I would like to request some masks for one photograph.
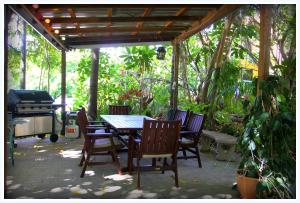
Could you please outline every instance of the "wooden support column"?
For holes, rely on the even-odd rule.
[[[97,101],[98,83],[98,79],[99,61],[99,48],[96,48],[92,50],[92,63],[90,81],[90,90],[88,106],[88,118],[91,120],[95,120],[97,116]]]
[[[12,13],[11,9],[9,8],[7,4],[5,5],[4,6],[4,53],[4,80],[2,85],[4,85],[4,91],[2,92],[4,97],[4,135],[2,139],[4,139],[4,187],[4,198],[6,198],[7,192],[7,187],[6,183],[7,179],[7,172],[8,154],[7,150],[8,130],[8,120],[7,103],[7,94],[8,88],[7,84],[8,72],[8,26]]]
[[[61,53],[61,98],[62,110],[61,114],[62,126],[61,135],[65,135],[65,118],[66,114],[65,110],[66,98],[66,54],[65,50],[62,50]]]
[[[171,92],[170,99],[170,108],[175,109],[177,108],[178,104],[177,102],[178,98],[178,75],[179,57],[179,43],[173,43],[173,49],[172,64],[172,68],[171,73],[172,73],[171,77],[170,94]]]
[[[26,89],[26,59],[27,55],[26,44],[26,28],[27,24],[26,21],[23,20],[22,26],[22,38],[21,55],[21,72],[22,70],[20,84],[20,89]]]
[[[270,40],[271,36],[272,16],[272,5],[264,4],[263,5],[259,5],[261,6],[260,13],[260,48],[259,52],[258,73],[258,81],[265,80],[268,76],[269,74],[270,54],[270,44],[271,44]],[[259,90],[259,82],[258,82],[257,91],[257,95],[260,95],[261,93]]]

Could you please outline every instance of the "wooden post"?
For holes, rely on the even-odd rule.
[[[21,68],[22,74],[21,72],[20,88],[22,89],[26,89],[26,57],[27,53],[26,46],[26,25],[27,25],[26,21],[23,20],[23,21],[22,25],[23,23],[22,38],[21,55]]]
[[[179,43],[173,43],[173,49],[172,66],[172,70],[170,90],[171,95],[170,96],[170,108],[175,109],[177,108],[178,104],[177,102],[178,98],[178,75],[179,57]]]
[[[88,115],[89,119],[94,120],[96,119],[97,115],[97,101],[98,83],[98,79],[99,61],[99,48],[96,48],[92,50],[92,63],[90,81],[90,92],[88,106]]]
[[[66,96],[66,54],[65,50],[62,50],[61,53],[61,102],[63,106],[62,107],[61,117],[62,121],[62,126],[61,135],[65,135],[65,117],[66,111],[65,113]]]
[[[12,13],[7,4],[5,5],[4,6],[4,54],[4,102],[4,150],[4,198],[6,197],[7,193],[7,184],[6,186],[7,178],[7,171],[8,155],[7,151],[8,129],[8,120],[7,103],[7,94],[8,88],[7,84],[8,72],[8,26]]]
[[[260,13],[260,48],[259,52],[258,73],[257,94],[257,95],[261,95],[261,91],[259,89],[259,81],[264,80],[266,79],[269,74],[270,54],[270,40],[271,36],[272,16],[272,5],[264,4],[263,5],[259,5],[261,6]]]

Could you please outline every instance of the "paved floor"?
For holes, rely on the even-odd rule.
[[[47,137],[43,140],[34,137],[30,137],[16,140],[18,145],[15,151],[15,166],[8,165],[8,175],[7,180],[8,190],[6,198],[37,198],[64,199],[69,198],[102,199],[149,198],[179,199],[182,198],[186,199],[205,198],[239,198],[239,194],[236,190],[232,189],[232,185],[235,181],[235,172],[239,162],[232,162],[216,161],[214,153],[201,153],[201,156],[203,168],[197,168],[197,160],[178,160],[179,180],[179,188],[174,187],[174,177],[173,172],[168,171],[164,174],[157,172],[143,172],[141,178],[141,184],[142,190],[136,190],[136,174],[130,175],[118,175],[116,170],[113,165],[96,166],[88,167],[86,174],[84,178],[80,178],[81,167],[78,166],[83,139],[69,139],[62,137],[55,143],[51,143]],[[120,155],[120,160],[122,165],[126,165],[127,154],[123,151]],[[105,156],[101,159],[111,159],[111,156]]]

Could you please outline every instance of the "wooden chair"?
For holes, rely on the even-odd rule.
[[[155,171],[160,170],[163,172],[166,170],[172,170],[175,174],[175,184],[178,188],[178,181],[177,158],[178,143],[180,128],[180,121],[166,121],[148,120],[144,120],[142,134],[141,139],[135,139],[135,151],[137,158],[137,173],[138,177],[137,182],[137,188],[140,189],[140,174],[141,170],[153,170]],[[153,165],[151,166],[140,166],[140,160],[144,158],[151,158],[152,160],[158,158],[165,158],[162,166]],[[167,158],[172,158],[172,162],[169,166],[167,163]]]
[[[105,132],[105,129],[99,129],[99,127],[93,125],[89,125],[85,110],[79,110],[77,113],[77,118],[79,126],[81,131],[84,136],[84,143],[82,151],[82,157],[79,166],[83,166],[82,171],[80,177],[84,177],[85,172],[88,165],[100,165],[110,163],[108,162],[94,162],[90,161],[90,156],[102,155],[106,155],[111,154],[112,158],[112,162],[117,168],[119,173],[121,174],[120,164],[117,155],[116,150],[121,146],[117,139],[112,138],[114,134]]]
[[[129,115],[129,106],[125,105],[126,106],[122,105],[109,105],[109,115]]]
[[[180,120],[181,122],[181,127],[183,130],[186,126],[186,125],[190,111],[189,113],[189,110],[185,111],[184,110],[176,109],[173,116],[172,120]]]
[[[128,105],[109,105],[109,115],[129,115],[130,110]],[[119,139],[124,145],[128,147],[128,136],[129,132],[125,130],[121,131],[116,132],[117,135]]]
[[[184,156],[180,157],[178,157],[178,159],[182,159],[197,158],[199,167],[200,169],[202,166],[199,151],[198,145],[205,119],[205,115],[199,114],[198,114],[191,112],[187,122],[185,130],[181,131],[180,132],[179,147],[179,151],[182,151]],[[187,156],[186,151],[190,152],[195,155],[189,156]]]

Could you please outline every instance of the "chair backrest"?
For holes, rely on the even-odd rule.
[[[186,126],[186,130],[191,131],[197,132],[197,134],[196,139],[199,139],[199,135],[200,136],[204,125],[205,119],[205,115],[201,114],[199,114],[191,112],[189,116],[188,121]],[[195,141],[199,142],[198,141],[198,140]]]
[[[173,119],[174,120],[180,120],[181,122],[181,124],[182,126],[186,124],[187,123],[187,119],[189,114],[189,111],[187,111],[176,109],[175,112]]]
[[[144,119],[142,135],[141,142],[141,150],[142,156],[145,155],[163,155],[167,154],[176,155],[177,153],[178,143],[180,128],[180,121],[166,121],[148,120]]]
[[[83,107],[77,111],[77,119],[79,127],[81,131],[84,135],[85,136],[87,132],[87,128],[86,128],[88,124],[88,121],[85,110]]]
[[[128,115],[129,113],[129,106],[125,105],[126,106],[120,105],[109,105],[109,115]]]

